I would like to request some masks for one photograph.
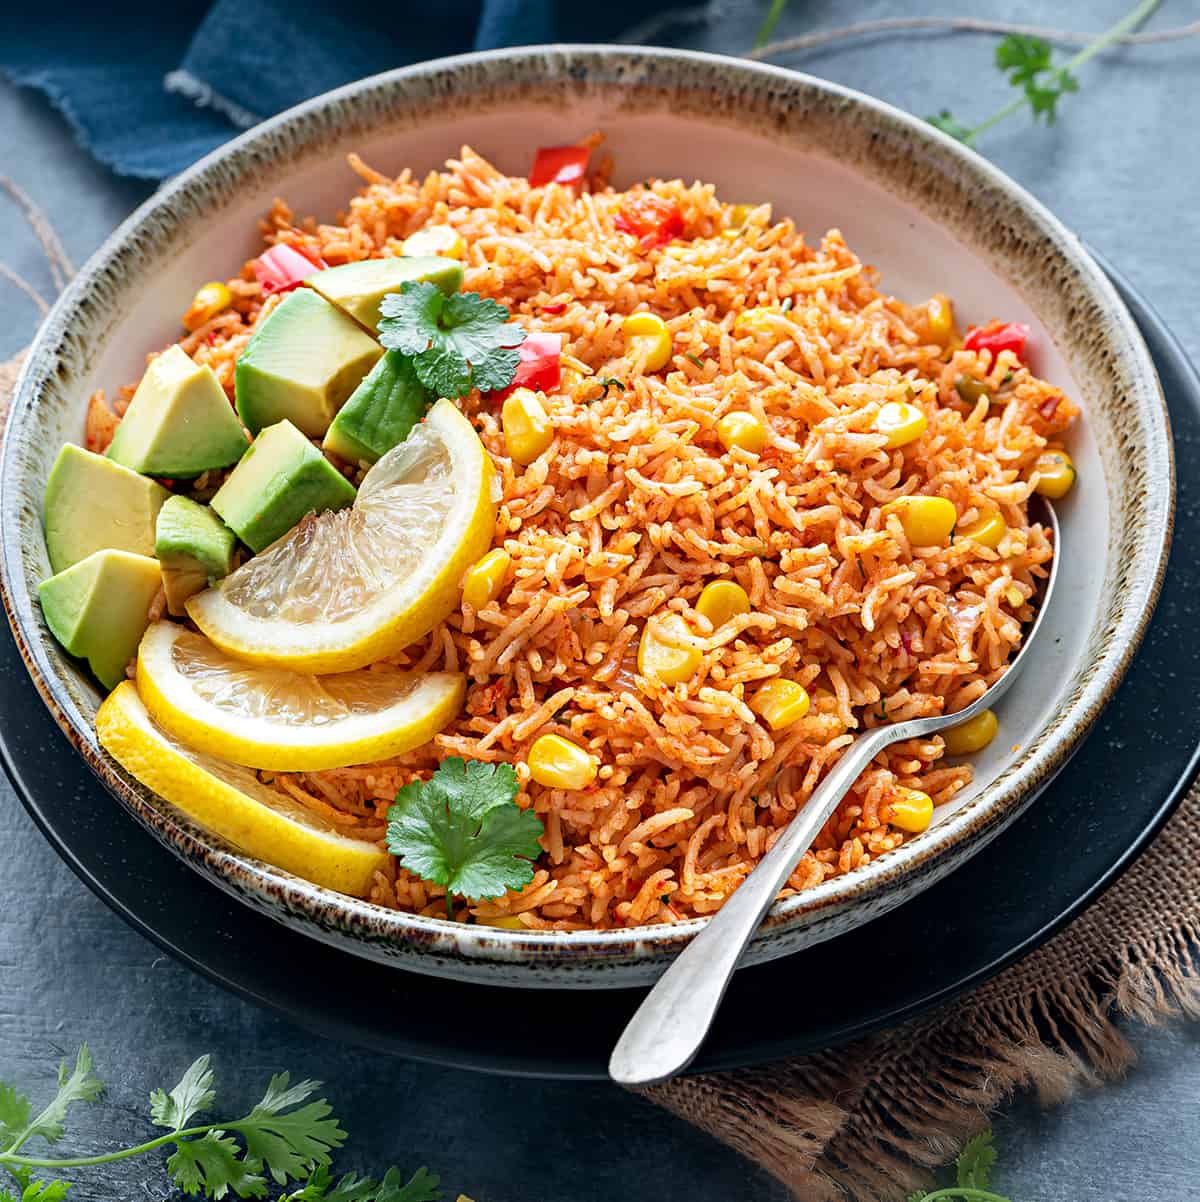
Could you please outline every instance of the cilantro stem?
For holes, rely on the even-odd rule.
[[[1143,0],[1133,10],[1056,69],[1061,73],[1070,73],[1106,49],[1143,23],[1159,5],[1162,0]],[[1030,99],[1028,93],[1023,93],[970,130],[962,139],[966,144],[973,145],[977,137],[1029,103]]]
[[[964,1202],[1010,1202],[1007,1198],[987,1190],[958,1186],[950,1186],[922,1195],[921,1202],[943,1202],[950,1199],[960,1199]]]
[[[769,40],[779,20],[787,6],[789,0],[772,0],[771,5],[756,35],[752,49],[757,50],[764,46]]]
[[[18,1145],[8,1152],[0,1153],[0,1165],[17,1165],[26,1167],[54,1169],[98,1165],[136,1156],[191,1137],[203,1135],[215,1130],[230,1131],[241,1131],[241,1122],[202,1125],[168,1133],[147,1142],[113,1152],[86,1157],[62,1158],[41,1158],[18,1155],[15,1150]]]

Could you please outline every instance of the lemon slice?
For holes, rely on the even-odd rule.
[[[318,815],[260,782],[251,770],[225,763],[182,746],[153,723],[132,682],[124,681],[104,700],[95,721],[100,743],[133,777],[202,825],[249,854],[324,887],[360,897],[367,895],[375,872],[387,866],[388,854],[378,844],[344,835]]]
[[[154,720],[172,735],[202,752],[248,767],[289,771],[313,771],[373,762],[400,755],[427,742],[460,712],[466,679],[458,673],[435,672],[416,674],[385,666],[320,677],[251,664],[229,657],[203,636],[166,621],[152,624],[142,639],[137,656],[137,690]]]
[[[400,445],[387,453],[365,476],[353,508],[306,517],[296,528],[213,587],[188,600],[187,612],[206,635],[224,651],[250,662],[311,673],[345,672],[391,655],[426,634],[457,605],[463,573],[490,547],[496,516],[492,465],[473,427],[450,401],[440,399]]]

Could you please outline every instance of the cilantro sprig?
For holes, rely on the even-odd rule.
[[[212,1108],[217,1096],[209,1056],[198,1057],[171,1090],[155,1089],[150,1093],[149,1121],[167,1132],[132,1146],[92,1156],[56,1157],[31,1154],[25,1146],[35,1139],[52,1146],[62,1139],[71,1107],[98,1101],[104,1090],[86,1043],[80,1048],[73,1066],[61,1063],[55,1095],[35,1117],[30,1100],[10,1084],[0,1080],[0,1166],[16,1181],[17,1193],[0,1188],[0,1202],[63,1202],[71,1186],[56,1174],[70,1168],[100,1166],[170,1148],[165,1166],[172,1183],[186,1195],[210,1199],[266,1197],[272,1186],[297,1189],[279,1196],[279,1202],[439,1202],[438,1178],[421,1168],[409,1177],[393,1166],[379,1182],[350,1172],[335,1181],[330,1167],[332,1155],[347,1138],[325,1098],[311,1099],[320,1083],[304,1079],[292,1085],[288,1072],[273,1075],[260,1101],[243,1117],[214,1123],[194,1121]],[[50,1181],[34,1175],[37,1171],[55,1175]]]
[[[506,388],[513,381],[519,361],[519,347],[526,337],[524,329],[510,321],[509,311],[496,301],[471,292],[446,295],[432,283],[409,280],[397,292],[388,294],[382,301],[379,340],[384,347],[396,350],[410,359],[420,381],[440,398],[460,398],[475,388],[485,392]]]
[[[967,1141],[955,1161],[955,1179],[953,1184],[936,1188],[931,1191],[917,1191],[909,1194],[905,1202],[1010,1202],[1010,1199],[989,1190],[991,1175],[997,1159],[997,1155],[991,1130],[986,1128]]]
[[[533,862],[540,853],[544,826],[533,812],[521,809],[515,802],[518,790],[516,772],[510,764],[490,764],[453,757],[443,760],[429,781],[411,783],[400,789],[389,812],[387,846],[404,868],[426,880],[445,887],[447,915],[453,919],[453,894],[474,900],[500,896],[511,889],[521,889],[533,879]]]
[[[994,63],[1018,92],[1015,98],[988,118],[972,126],[960,121],[947,108],[926,119],[946,134],[968,145],[974,145],[979,136],[1028,104],[1035,121],[1044,119],[1047,124],[1053,124],[1057,116],[1059,102],[1064,95],[1079,91],[1079,81],[1074,73],[1084,64],[1143,23],[1159,4],[1161,0],[1143,0],[1131,12],[1060,65],[1054,62],[1051,46],[1043,39],[1021,34],[1009,34],[995,48]]]

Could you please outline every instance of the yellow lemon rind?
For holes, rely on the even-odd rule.
[[[255,798],[216,776],[181,751],[153,725],[132,681],[122,682],[101,705],[95,723],[100,744],[133,777],[201,825],[248,854],[323,887],[362,898],[368,895],[375,873],[386,868],[389,855],[380,845],[301,823]]]

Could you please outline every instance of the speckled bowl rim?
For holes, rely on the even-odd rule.
[[[152,216],[178,225],[198,218],[189,212],[218,171],[249,174],[275,163],[283,170],[342,137],[348,125],[387,113],[398,124],[396,97],[411,88],[405,101],[417,107],[454,92],[454,86],[493,87],[517,100],[578,87],[678,87],[687,73],[719,90],[745,84],[764,107],[778,137],[786,134],[789,98],[823,103],[847,116],[868,116],[885,170],[897,171],[895,156],[913,154],[945,166],[949,187],[970,186],[1009,206],[1015,222],[1059,260],[1072,286],[1083,291],[1107,330],[1107,363],[1114,385],[1136,407],[1146,434],[1145,493],[1119,498],[1126,524],[1125,575],[1134,582],[1112,605],[1103,646],[1087,665],[1061,712],[977,798],[918,839],[860,868],[775,904],[755,941],[759,952],[775,938],[865,902],[880,884],[919,874],[930,882],[962,860],[964,842],[975,851],[1018,815],[1072,754],[1122,678],[1147,628],[1166,568],[1174,506],[1174,462],[1168,415],[1152,360],[1131,317],[1107,278],[1078,241],[1046,208],[986,160],[917,119],[877,99],[813,77],[760,63],[689,51],[619,46],[550,46],[486,52],[436,60],[361,80],[303,103],[222,146],[165,184],[110,236],[63,293],[35,337],[17,384],[8,426],[15,430],[46,389],[69,385],[65,348],[95,280],[118,268],[124,249],[147,238]],[[97,747],[91,725],[83,718],[49,657],[50,639],[31,598],[15,514],[16,439],[6,437],[0,467],[0,512],[5,518],[0,546],[0,589],[20,654],[53,718],[113,795],[191,865],[241,899],[322,939],[347,946],[405,944],[413,951],[461,963],[501,962],[516,970],[665,959],[693,936],[705,920],[617,930],[531,933],[466,925],[395,911],[331,892],[239,853],[139,785]],[[419,957],[396,961],[420,969]]]

